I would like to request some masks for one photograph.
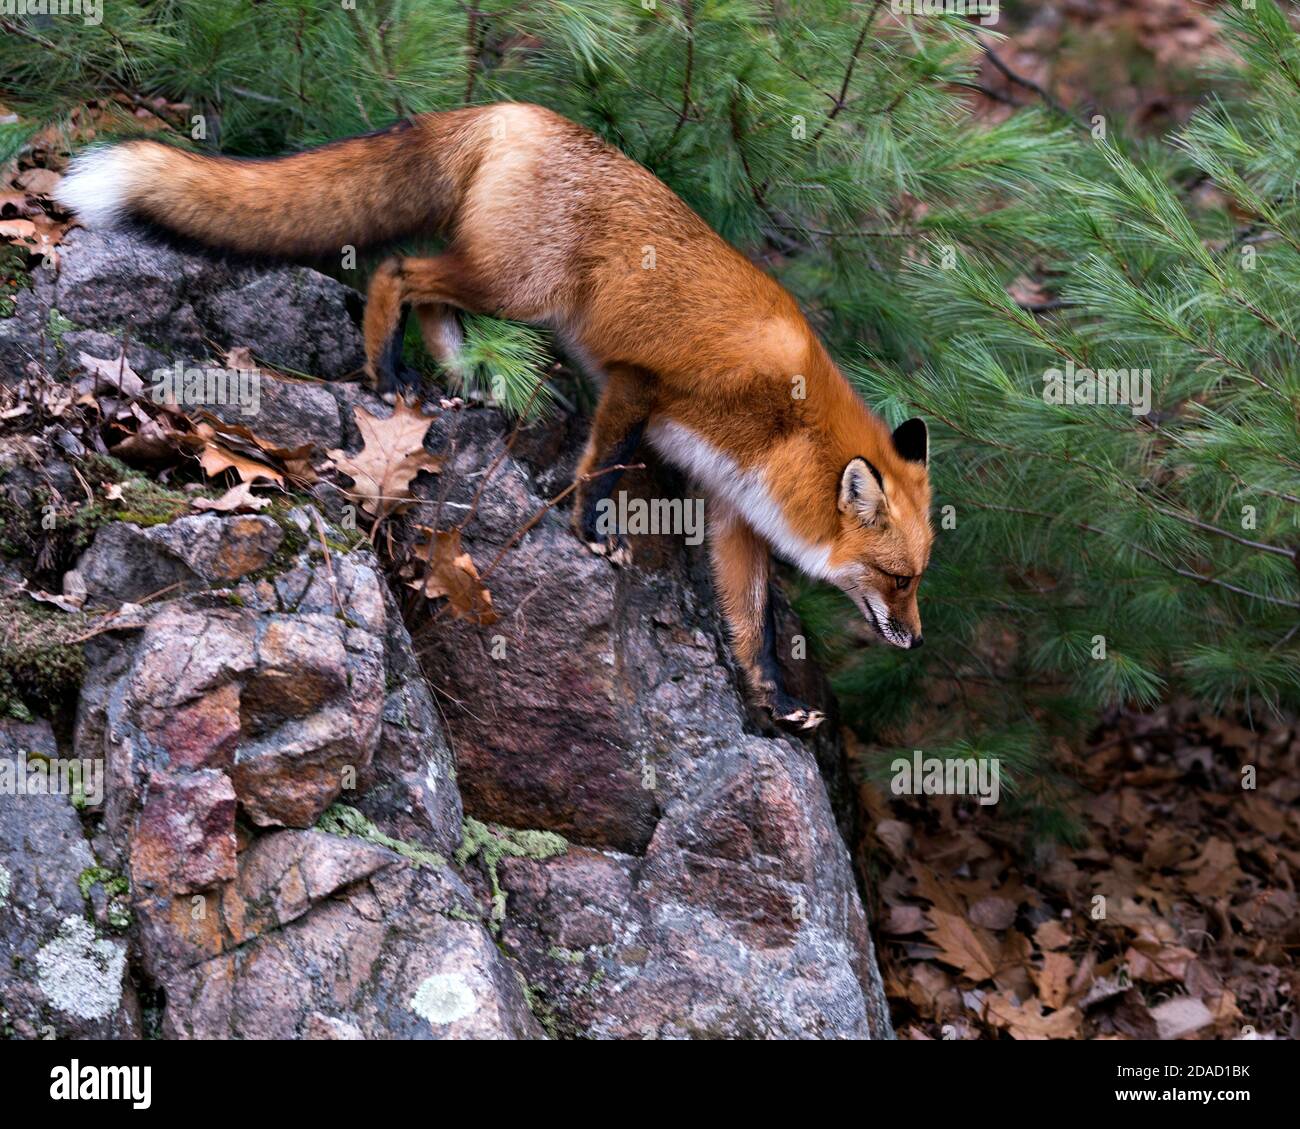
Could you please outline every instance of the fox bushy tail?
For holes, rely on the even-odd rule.
[[[75,158],[55,194],[59,203],[76,213],[87,227],[110,227],[135,220],[213,248],[283,258],[332,257],[348,246],[360,247],[410,235],[443,231],[454,216],[461,176],[457,173],[472,145],[475,120],[461,113],[423,115],[378,132],[331,143],[293,155],[272,159],[247,159],[202,155],[150,140],[136,140],[89,150]]]

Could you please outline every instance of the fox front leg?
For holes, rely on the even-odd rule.
[[[758,703],[768,709],[776,722],[798,730],[814,730],[825,720],[825,715],[787,693],[777,658],[777,636],[774,610],[770,592],[770,548],[734,510],[714,503],[710,547],[715,586],[731,637],[733,652]]]
[[[577,487],[573,518],[574,531],[593,552],[608,557],[616,566],[631,563],[631,553],[624,531],[608,528],[608,520],[602,521],[603,504],[611,499],[623,472],[615,468],[630,464],[640,447],[650,410],[650,377],[635,370],[614,366],[607,370],[606,382],[595,415],[587,445],[577,469]]]

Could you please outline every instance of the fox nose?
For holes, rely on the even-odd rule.
[[[917,649],[924,645],[924,638],[920,635],[913,636],[909,645],[908,649]]]

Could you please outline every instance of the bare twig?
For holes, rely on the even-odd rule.
[[[839,92],[826,119],[811,139],[814,143],[819,140],[829,126],[846,106],[849,87],[866,37],[879,11],[883,4],[883,0],[876,0],[865,20],[852,49]]]
[[[687,36],[682,99],[682,104],[672,131],[667,141],[651,162],[652,166],[663,159],[674,147],[685,123],[689,118],[692,105],[692,83],[694,63],[695,33],[693,0],[682,0],[682,4]]]
[[[612,465],[577,477],[570,485],[546,502],[524,523],[511,536],[499,551],[480,578],[485,581],[495,569],[508,551],[532,529],[538,524],[547,513],[582,485],[598,477],[611,473],[644,468],[644,463]]]
[[[1012,83],[1030,91],[1038,95],[1052,111],[1067,120],[1078,129],[1086,128],[1067,110],[1040,84],[1018,73],[1008,66],[991,46],[981,40],[981,46],[985,54],[996,69]]]
[[[346,618],[346,614],[338,590],[335,574],[332,563],[332,556],[327,539],[326,531],[319,513],[313,508],[312,515],[323,552],[327,579],[334,604],[340,615]]]

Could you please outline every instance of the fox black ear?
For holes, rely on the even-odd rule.
[[[918,462],[924,465],[928,463],[928,430],[924,420],[914,417],[903,422],[894,430],[892,437],[895,450],[904,460]]]
[[[840,511],[845,513],[854,512],[865,525],[872,525],[884,507],[883,480],[878,470],[868,461],[860,456],[849,461],[842,472],[838,503]]]

